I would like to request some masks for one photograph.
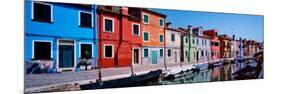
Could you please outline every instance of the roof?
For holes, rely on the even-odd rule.
[[[142,11],[150,12],[150,13],[158,15],[163,17],[166,18],[166,15],[155,11],[153,11],[147,8],[141,8]]]
[[[186,32],[177,28],[170,28],[166,27],[165,29],[174,31],[177,32],[184,33]]]

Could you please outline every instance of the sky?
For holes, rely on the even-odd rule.
[[[262,42],[263,40],[263,16],[257,15],[234,14],[224,13],[215,13],[207,12],[189,11],[177,10],[157,9],[151,9],[153,10],[167,15],[166,21],[172,23],[172,27],[174,28],[181,27],[187,27],[187,25],[191,25],[194,27],[201,26],[205,29],[203,30],[213,29],[217,29],[219,35],[223,34],[227,34],[230,36],[235,35],[237,40],[239,37],[243,38],[257,40],[255,41]]]

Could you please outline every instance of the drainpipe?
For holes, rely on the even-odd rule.
[[[165,24],[163,29],[164,30],[164,38],[163,39],[164,40],[164,51],[163,51],[164,54],[163,54],[164,55],[164,67],[165,67],[165,71],[167,71],[167,65],[166,65],[166,29],[165,28],[166,28],[166,25]],[[164,21],[166,21],[166,18],[164,18]],[[164,23],[165,23],[165,22]]]
[[[98,63],[98,78],[97,82],[101,83],[102,81],[101,69],[101,65],[102,61],[101,63],[102,56],[101,55],[102,54],[101,51],[102,53],[101,48],[101,31],[99,34],[99,41],[98,39],[99,43],[98,44],[100,49],[99,53],[100,57],[99,55],[99,59],[97,63]],[[98,24],[99,22],[98,27],[101,27],[101,23],[102,25],[101,21],[102,17],[101,17],[101,12],[103,11],[99,11],[100,13],[99,12],[100,15],[96,15],[98,16],[100,20],[97,21],[99,21]],[[97,13],[98,13],[98,12],[97,11]],[[100,30],[101,30],[101,29],[100,28]],[[98,32],[98,31],[97,30],[97,32]]]

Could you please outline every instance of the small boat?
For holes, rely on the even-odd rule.
[[[203,70],[208,68],[209,64],[205,63],[203,64],[199,64],[193,65],[195,68],[192,70],[197,71]]]
[[[222,64],[222,62],[220,61],[216,62],[214,62],[213,65],[215,67],[223,65]]]
[[[162,73],[162,70],[155,70],[157,71],[152,71],[146,74],[139,75],[130,77],[122,78],[114,80],[105,81],[101,83],[92,83],[81,85],[80,86],[81,90],[97,89],[110,88],[126,87],[137,86],[143,86],[147,84],[149,82],[153,81],[157,81]]]
[[[190,74],[194,72],[190,70],[185,70],[187,71],[182,71],[176,74],[170,74],[166,77],[164,78],[167,79],[173,79],[185,76]]]

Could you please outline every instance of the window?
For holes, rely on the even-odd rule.
[[[171,57],[171,49],[168,49],[168,55],[167,53],[168,57]]]
[[[202,38],[202,45],[204,45],[204,40]]]
[[[144,57],[148,57],[148,54],[149,50],[148,49],[144,49]]]
[[[175,34],[171,34],[171,41],[175,41]]]
[[[199,45],[199,39],[197,39],[196,44]]]
[[[205,56],[208,56],[208,52],[206,50],[205,52]]]
[[[192,42],[194,45],[195,43],[195,39],[193,37]]]
[[[79,14],[79,18],[80,16],[79,21],[79,26],[84,27],[93,27],[92,22],[92,13],[88,12],[84,12],[80,11]]]
[[[134,24],[133,23],[132,28],[133,35],[135,35],[139,36],[140,34],[140,25],[138,24]]]
[[[143,36],[143,40],[146,42],[150,41],[149,40],[149,33],[148,32],[144,32]]]
[[[80,47],[81,47],[80,50],[80,58],[86,58],[87,59],[92,58],[92,45],[90,44],[81,44]]]
[[[47,22],[52,22],[52,6],[51,4],[39,3],[33,2],[32,5],[33,5],[32,10],[32,20],[36,21]]]
[[[204,56],[204,51],[201,51],[201,56]]]
[[[160,56],[161,57],[163,57],[163,49],[161,49],[159,50]]]
[[[185,56],[188,57],[188,53],[189,52],[185,51]]]
[[[113,57],[114,51],[113,45],[105,44],[104,47],[104,57],[107,57],[105,58],[109,57]]]
[[[188,43],[188,38],[185,38],[186,43]]]
[[[52,59],[51,58],[51,42],[43,42],[35,41],[33,44],[34,48],[33,46],[34,50],[33,55],[34,53],[33,59],[42,60]]]
[[[103,27],[105,32],[114,32],[114,28],[113,19],[105,18],[104,18],[104,27]]]
[[[162,27],[164,26],[164,21],[161,17],[159,20],[159,26]]]
[[[159,35],[159,42],[164,42],[164,35]]]
[[[144,13],[143,18],[144,23],[148,24],[149,22],[149,17],[146,13],[145,15]]]

